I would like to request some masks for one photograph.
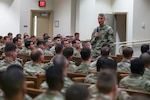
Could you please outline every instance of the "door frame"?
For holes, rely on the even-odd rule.
[[[34,12],[40,12],[38,13],[42,12],[40,13],[45,12],[50,13],[49,20],[50,20],[49,24],[51,24],[48,26],[52,26],[52,27],[49,27],[49,33],[47,33],[51,36],[49,37],[53,37],[53,28],[53,24],[54,14],[52,10],[30,10],[30,36],[34,35],[33,30],[34,30],[33,25],[33,18],[32,17]],[[44,34],[44,33],[43,32],[43,34]]]

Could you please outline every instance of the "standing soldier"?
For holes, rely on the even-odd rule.
[[[95,58],[99,55],[100,51],[101,48],[103,44],[109,44],[111,48],[111,52],[113,48],[114,37],[113,36],[113,30],[111,26],[105,25],[105,15],[103,14],[99,14],[98,17],[99,26],[96,28],[94,30],[92,34],[91,41],[91,43],[93,51],[93,57]]]

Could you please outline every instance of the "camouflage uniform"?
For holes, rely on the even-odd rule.
[[[45,55],[54,55],[49,49],[45,49],[43,50],[44,54]]]
[[[0,50],[3,51],[5,47],[5,45],[4,43],[1,47],[0,45]]]
[[[143,76],[147,79],[150,80],[150,68],[145,68],[145,71]]]
[[[75,62],[71,61],[69,63],[68,72],[76,72],[77,68],[77,65],[76,67]]]
[[[36,100],[64,100],[64,98],[62,94],[58,91],[53,91],[47,90],[46,92],[41,94],[35,98],[33,99]]]
[[[119,87],[121,88],[125,88],[129,89],[138,90],[150,92],[150,81],[147,81],[149,80],[143,77],[143,76],[135,74],[131,73],[133,74],[131,74],[128,76],[122,79],[119,83]]]
[[[73,56],[81,56],[79,51],[74,47],[73,48]]]
[[[92,67],[88,64],[86,64],[82,62],[79,66],[76,71],[78,73],[88,74],[90,70],[89,68]]]
[[[0,72],[2,72],[6,70],[8,66],[12,65],[13,64],[17,64],[21,66],[22,66],[22,65],[18,59],[17,59],[14,61],[9,61],[5,59],[4,59],[0,61]]]
[[[55,46],[53,46],[50,48],[50,52],[54,55],[56,54],[55,50]]]
[[[67,88],[73,84],[73,80],[72,82],[69,77],[65,76],[67,77],[64,77],[64,86],[61,90],[62,93],[65,93]],[[40,89],[44,90],[48,89],[48,86],[45,80],[40,86]]]
[[[130,61],[126,60],[123,60],[117,64],[117,69],[118,71],[127,72],[131,72],[130,69],[130,64],[131,66]]]
[[[102,26],[104,27],[100,27],[100,26],[95,29],[92,34],[91,41],[91,43],[93,51],[93,57],[95,58],[100,54],[100,50],[102,46],[102,45],[107,43],[110,44],[112,50],[114,45],[113,44],[114,40],[113,33],[113,31],[112,27],[107,25]],[[97,31],[98,31],[98,32],[100,36],[96,38],[94,37],[96,36],[94,36]]]
[[[4,100],[4,93],[0,88],[0,100]],[[32,98],[27,94],[26,93],[23,100],[32,100]]]
[[[84,81],[85,83],[94,84],[96,83],[97,79],[98,72],[94,73],[92,73],[86,76],[85,80]]]
[[[25,46],[19,53],[21,54],[30,55],[31,53],[31,49],[27,49]]]
[[[113,100],[129,100],[130,97],[127,92],[123,91],[118,88],[115,95]],[[90,94],[91,92],[91,97],[94,98],[97,98],[99,96],[99,92],[96,86],[97,85],[91,85],[89,88]],[[95,100],[96,99],[94,99],[94,100]],[[102,100],[103,100],[103,99],[102,98]],[[104,100],[105,100],[105,99],[104,98]],[[107,99],[106,98],[106,100],[107,100]],[[108,98],[108,100],[109,100],[109,99]]]
[[[24,71],[25,75],[29,75],[34,76],[40,73],[45,73],[45,71],[51,64],[52,63],[42,64],[35,64],[33,61],[29,61],[25,63],[24,67]]]
[[[110,96],[108,95],[102,94],[100,94],[95,98],[91,100],[112,100]]]

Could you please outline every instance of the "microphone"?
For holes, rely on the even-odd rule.
[[[98,28],[100,27],[97,27],[97,33],[99,29]]]

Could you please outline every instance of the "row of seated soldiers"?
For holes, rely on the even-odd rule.
[[[62,91],[64,87],[68,85],[66,82],[65,77],[67,78],[66,74],[68,66],[68,62],[66,58],[62,55],[57,55],[53,60],[53,65],[49,67],[46,71],[46,82],[48,86],[48,88],[45,93],[40,94],[38,97],[34,98],[34,100],[89,100],[92,96],[92,100],[138,100],[134,98],[132,98],[125,92],[118,89],[117,84],[116,74],[114,68],[115,66],[116,68],[116,64],[113,60],[106,58],[101,58],[101,66],[103,66],[97,77],[97,82],[89,88],[89,90],[84,86],[77,84],[73,84],[69,85],[66,91],[65,90],[64,96],[59,92]],[[2,89],[4,93],[1,97],[5,99],[4,100],[14,100],[22,100],[26,97],[24,97],[25,91],[25,81],[23,72],[23,68],[18,65],[10,65],[4,72],[2,76],[1,83]],[[93,95],[90,95],[90,93],[93,93]],[[132,61],[135,62],[136,62],[136,60]],[[65,95],[65,99],[64,97]]]
[[[12,37],[12,32],[11,35],[9,34],[3,38],[4,37],[0,36],[0,50],[3,50],[5,46],[6,43],[9,42],[13,42],[17,47],[18,53],[21,54],[25,54],[30,55],[32,50],[35,48],[40,48],[44,51],[44,55],[55,55],[55,46],[59,44],[62,44],[64,48],[69,46],[73,47],[74,51],[74,56],[80,56],[80,47],[81,49],[80,45],[81,45],[78,34],[76,33],[74,37],[66,36],[59,36],[59,35],[55,37],[52,40],[48,35],[47,33],[47,35],[45,34],[43,35],[43,39],[37,38],[35,36],[31,36],[29,39],[29,37],[26,33],[24,36],[24,40],[22,40],[21,35],[22,34],[17,34],[17,36],[13,38]],[[90,43],[86,41],[84,41],[82,46],[87,48],[90,48]]]
[[[25,75],[30,75],[34,76],[39,73],[45,73],[45,70],[54,65],[60,65],[58,66],[65,65],[63,72],[65,77],[64,78],[64,85],[61,91],[63,92],[61,93],[65,93],[67,88],[74,83],[67,77],[67,71],[72,71],[74,72],[87,74],[86,80],[92,80],[93,82],[91,83],[96,84],[97,82],[97,74],[103,70],[106,69],[110,69],[114,71],[112,72],[116,72],[117,68],[116,62],[108,56],[110,51],[109,47],[103,47],[101,50],[101,57],[98,58],[95,69],[97,69],[97,72],[90,74],[89,75],[90,70],[93,70],[94,68],[90,66],[91,61],[92,57],[91,58],[91,53],[90,49],[86,48],[83,48],[80,53],[83,61],[81,65],[79,66],[75,66],[71,61],[73,53],[73,49],[70,47],[66,47],[63,51],[62,55],[61,53],[60,53],[55,56],[52,61],[46,64],[42,64],[42,61],[44,57],[44,53],[43,52],[40,48],[32,50],[31,55],[32,61],[26,62],[26,63],[23,68],[25,69],[23,70]],[[149,54],[147,53],[145,53],[140,56],[142,57],[129,61],[131,62],[130,66],[131,72],[130,76],[126,77],[120,81],[119,86],[119,87],[128,88],[146,91],[150,92],[149,83],[150,83],[148,79],[145,79],[147,78],[143,76],[145,69],[148,68],[149,61],[148,56],[149,58]],[[9,65],[14,64],[19,64],[21,65],[19,61],[18,63],[16,47],[13,43],[9,42],[11,43],[6,43],[6,45],[4,49],[5,57],[5,59],[0,62],[1,63],[0,70],[1,68],[1,72],[6,70]],[[124,55],[123,61],[128,58],[128,60],[131,59],[131,58],[133,51],[131,47],[127,47],[123,49],[123,57]],[[97,96],[99,92],[95,85],[94,85],[90,87],[89,87],[92,97],[97,97]],[[123,95],[127,93],[121,92],[120,91],[116,94],[120,94],[116,97],[121,98],[125,98],[129,96]],[[46,82],[43,82],[41,86],[41,89],[48,89],[48,86]],[[131,55],[129,56],[127,58],[127,55]],[[90,82],[92,81],[88,81],[86,82]],[[124,99],[119,99],[122,100]]]

